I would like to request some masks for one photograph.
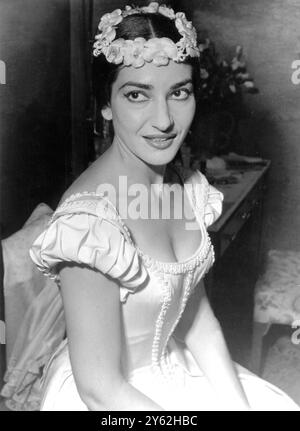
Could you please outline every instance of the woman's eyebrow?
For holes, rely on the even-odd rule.
[[[139,82],[129,81],[125,83],[118,89],[120,90],[127,86],[130,86],[139,88],[147,90],[150,90],[154,88],[154,86],[150,84],[144,84]],[[170,90],[175,90],[173,89],[179,88],[185,85],[190,83],[191,84],[193,83],[191,78],[188,78],[188,79],[181,81],[175,84],[170,87]]]
[[[187,79],[177,83],[170,87],[171,90],[182,87],[183,86],[187,84],[193,84],[193,82],[191,78],[190,78],[188,79]]]
[[[149,90],[153,88],[153,86],[148,84],[138,83],[140,82],[137,82],[129,81],[125,83],[118,89],[120,90],[125,87],[127,86],[131,86],[143,89]]]

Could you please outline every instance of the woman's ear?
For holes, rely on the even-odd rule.
[[[108,121],[112,120],[112,111],[110,107],[108,106],[106,106],[101,109],[101,113],[104,119]]]

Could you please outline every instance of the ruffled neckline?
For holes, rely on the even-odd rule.
[[[114,213],[115,218],[120,224],[124,233],[126,233],[126,238],[135,249],[143,261],[146,267],[149,267],[161,270],[167,273],[177,274],[188,271],[192,271],[197,266],[205,261],[209,255],[210,251],[213,250],[211,243],[211,241],[203,222],[197,213],[197,205],[193,188],[193,194],[192,199],[187,192],[192,209],[201,232],[201,240],[199,245],[193,254],[189,257],[183,260],[170,262],[161,261],[144,252],[135,242],[129,229],[122,219],[117,209],[104,193],[85,191],[70,195],[56,210],[52,218],[53,219],[58,211],[62,210],[77,199],[83,197],[94,197],[103,199],[110,206]]]

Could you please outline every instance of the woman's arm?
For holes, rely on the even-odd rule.
[[[245,394],[236,372],[234,365],[229,353],[220,325],[213,312],[207,298],[203,282],[201,282],[196,288],[186,307],[183,317],[176,329],[175,336],[184,341],[201,369],[204,373],[219,396],[221,401],[225,408],[236,410],[240,409],[245,410],[249,410],[250,408]]]
[[[126,382],[122,374],[121,363],[122,350],[121,311],[118,285],[111,279],[100,273],[89,268],[74,266],[65,266],[60,270],[61,288],[65,313],[71,363],[74,377],[80,397],[90,410],[163,410],[160,406]]]

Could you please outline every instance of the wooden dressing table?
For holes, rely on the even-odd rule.
[[[215,247],[216,260],[219,260],[226,250],[235,239],[238,234],[250,218],[256,215],[256,213],[262,209],[263,197],[264,191],[266,187],[266,178],[270,165],[270,161],[266,161],[264,166],[258,167],[254,169],[248,168],[245,170],[239,169],[231,170],[232,175],[238,177],[238,182],[235,184],[221,185],[217,183],[213,184],[216,188],[224,194],[223,209],[221,217],[209,228],[209,232]]]
[[[224,194],[223,212],[220,218],[208,229],[215,251],[215,264],[205,278],[205,286],[213,309],[222,326],[233,359],[247,367],[248,354],[252,332],[253,294],[261,262],[261,245],[263,214],[263,203],[266,187],[267,176],[270,166],[270,161],[265,161],[264,165],[230,170],[230,174],[238,179],[238,183],[225,185],[212,181],[207,174],[209,182]]]

